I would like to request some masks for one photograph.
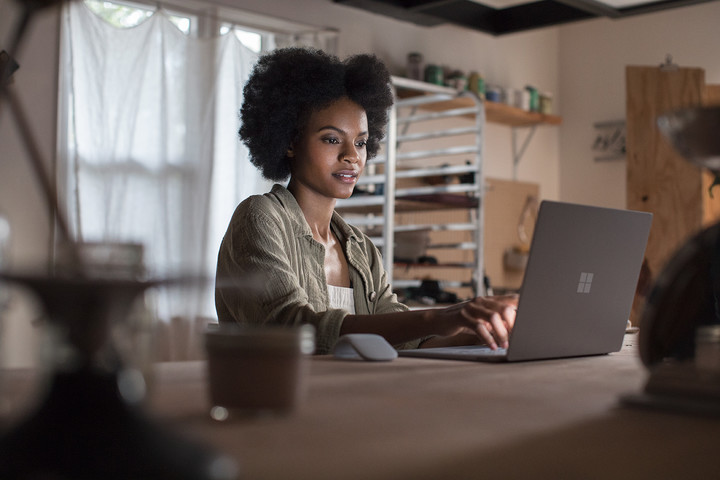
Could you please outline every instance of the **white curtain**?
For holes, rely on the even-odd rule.
[[[218,245],[235,205],[248,195],[266,191],[268,186],[247,159],[247,153],[237,138],[239,106],[242,102],[242,87],[257,57],[232,34],[202,39],[183,34],[161,9],[135,28],[117,29],[93,14],[82,2],[70,2],[65,6],[61,70],[61,95],[65,100],[62,117],[66,122],[61,134],[61,157],[67,160],[61,176],[67,187],[68,212],[78,238],[88,241],[132,241],[144,244],[146,266],[155,275],[186,273],[213,276]],[[214,315],[211,284],[196,295],[169,293],[158,298],[161,317]]]
[[[125,29],[115,28],[91,12],[83,2],[67,2],[64,7],[61,65],[59,150],[60,154],[59,183],[68,204],[68,215],[78,238],[87,241],[140,241],[145,247],[146,267],[157,276],[189,273],[213,277],[220,242],[236,205],[249,195],[269,191],[270,185],[249,162],[246,147],[238,140],[239,110],[242,103],[242,89],[258,55],[244,46],[232,32],[201,39],[181,32],[162,8],[136,27]],[[212,283],[197,293],[163,291],[156,301],[160,318],[215,316]],[[335,54],[338,32],[322,31],[265,37],[274,46],[310,45]],[[199,23],[218,23],[216,18],[204,18]]]

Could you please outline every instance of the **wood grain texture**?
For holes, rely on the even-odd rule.
[[[681,68],[674,71],[663,71],[656,67],[637,67],[631,66],[626,68],[627,102],[627,204],[630,209],[653,212],[654,218],[646,254],[651,272],[657,274],[673,252],[691,235],[699,230],[703,224],[703,177],[701,169],[690,164],[679,155],[662,135],[656,125],[656,117],[674,109],[701,104],[704,94],[704,70],[697,68]]]

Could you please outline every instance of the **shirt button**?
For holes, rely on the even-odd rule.
[[[376,291],[375,293],[374,291],[369,294],[369,300],[372,302],[374,302],[376,298]]]

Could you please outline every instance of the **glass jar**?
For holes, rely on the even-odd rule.
[[[424,72],[423,59],[422,54],[416,52],[408,53],[407,61],[406,74],[407,78],[422,81]]]

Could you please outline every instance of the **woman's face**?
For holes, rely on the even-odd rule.
[[[363,171],[367,158],[366,144],[368,137],[367,115],[363,108],[346,97],[342,97],[326,108],[312,113],[298,139],[287,152],[290,159],[291,181],[293,188],[301,188],[314,194],[335,199],[340,198],[347,198],[351,195],[359,177]]]

